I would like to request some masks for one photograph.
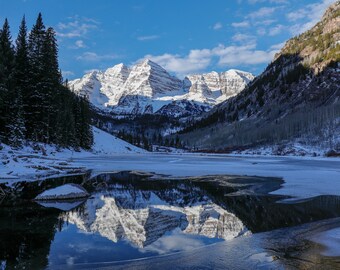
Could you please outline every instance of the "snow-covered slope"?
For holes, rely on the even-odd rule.
[[[186,77],[183,81],[171,75],[159,65],[149,60],[145,60],[129,68],[122,64],[117,65],[103,72],[97,71],[84,75],[84,77],[70,82],[70,88],[77,93],[81,95],[86,95],[94,106],[105,111],[111,111],[118,114],[135,114],[156,113],[173,115],[173,111],[176,111],[176,116],[183,115],[184,112],[194,114],[209,110],[213,106],[240,92],[255,77],[251,74],[246,72],[235,70],[231,70],[220,73],[214,72],[198,75],[191,75]],[[178,107],[183,107],[183,103],[186,110],[179,112]]]
[[[87,151],[83,150],[79,151],[75,151],[72,149],[61,149],[55,145],[51,145],[39,143],[27,142],[27,145],[21,149],[13,149],[9,146],[0,143],[0,179],[15,179],[23,176],[27,179],[61,174],[74,173],[78,173],[83,169],[77,164],[72,164],[72,160],[75,158],[86,157],[98,155],[133,154],[142,153],[147,153],[147,151],[137,147],[97,128],[93,127],[94,143],[91,151]]]
[[[125,90],[125,95],[138,95],[152,98],[156,97],[160,95],[171,95],[171,92],[178,90],[182,87],[182,82],[177,78],[172,76],[164,69],[155,63],[149,60],[146,60],[133,66],[124,86]]]
[[[114,136],[99,129],[95,127],[93,127],[94,140],[94,144],[92,148],[92,151],[97,154],[97,153],[104,154],[129,153],[143,153],[147,152],[146,150],[142,149],[131,144]]]

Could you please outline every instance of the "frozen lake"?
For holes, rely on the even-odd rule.
[[[94,174],[105,172],[129,170],[137,170],[178,177],[226,174],[266,176],[283,178],[285,182],[281,188],[273,193],[294,196],[301,198],[306,198],[321,195],[340,195],[340,159],[320,158],[290,157],[234,157],[225,155],[185,154],[178,155],[174,154],[136,154],[134,155],[117,155],[102,157],[95,157],[75,159],[76,164],[92,169]]]
[[[309,268],[322,266],[331,269],[337,266],[339,261],[338,246],[338,232],[340,212],[340,196],[323,195],[296,202],[281,203],[286,196],[269,194],[279,189],[285,183],[281,178],[225,175],[166,178],[156,175],[126,171],[115,173],[100,174],[91,178],[87,175],[71,176],[40,181],[18,182],[12,194],[19,194],[1,201],[0,214],[0,264],[5,269],[23,268],[32,269],[145,269],[202,268],[206,269],[227,268],[252,268],[271,269],[293,267]],[[44,190],[69,182],[80,184],[90,192],[91,196],[87,199],[55,202],[47,201],[34,202],[31,199]]]

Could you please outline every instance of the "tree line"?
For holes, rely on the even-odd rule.
[[[8,21],[6,18],[0,33],[0,141],[15,147],[20,147],[26,141],[40,142],[50,144],[55,144],[62,147],[71,147],[89,149],[93,143],[93,136],[90,124],[90,116],[89,103],[86,98],[78,96],[68,89],[66,82],[64,84],[58,62],[58,47],[56,37],[56,33],[52,27],[45,28],[40,12],[35,23],[28,35],[25,17],[22,19],[17,38],[13,44]]]
[[[223,123],[190,133],[181,135],[180,139],[185,142],[186,147],[192,149],[197,147],[200,149],[223,150],[239,150],[266,145],[285,144],[291,142],[298,142],[305,145],[309,145],[319,147],[326,149],[332,149],[339,153],[340,147],[339,137],[340,125],[340,102],[326,106],[316,107],[312,105],[306,106],[304,110],[287,115],[274,121],[267,121],[248,119],[227,124]],[[205,140],[204,134],[211,133],[209,140]]]

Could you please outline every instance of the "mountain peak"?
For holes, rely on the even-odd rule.
[[[142,61],[141,62],[141,63],[146,65],[153,64],[157,64],[155,63],[149,59],[145,58],[147,59],[145,59]]]
[[[124,63],[120,63],[114,66],[115,67],[118,69],[121,69],[127,66],[124,65]]]
[[[149,59],[145,59],[140,62],[136,64],[138,65],[135,66],[149,67],[153,69],[157,69],[166,71],[167,72],[164,68],[155,62]]]
[[[105,74],[109,75],[110,74],[115,74],[123,72],[129,73],[129,68],[122,63],[120,63],[112,67],[107,69],[105,72]]]
[[[87,77],[93,79],[91,78],[95,79],[97,76],[97,75],[102,73],[101,71],[97,70],[91,70],[90,72],[84,75],[84,77]]]
[[[183,81],[169,74],[166,70],[156,63],[149,59],[144,59],[130,68],[121,63],[114,66],[97,76],[90,78],[88,73],[81,79],[70,82],[70,86],[74,88],[79,93],[86,90],[86,94],[89,96],[91,103],[100,108],[106,110],[109,108],[117,113],[137,113],[156,112],[163,107],[168,105],[173,102],[182,107],[177,110],[186,110],[185,102],[193,102],[199,104],[194,108],[204,107],[204,110],[209,109],[214,105],[240,92],[247,84],[250,81],[248,77],[242,75],[247,74],[252,77],[250,73],[239,71],[241,75],[235,75],[215,72],[187,76]]]

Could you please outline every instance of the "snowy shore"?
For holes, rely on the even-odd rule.
[[[76,158],[84,157],[105,156],[116,154],[127,154],[131,153],[136,154],[148,152],[143,149],[134,146],[120,139],[94,127],[93,126],[94,138],[94,145],[92,151],[87,151],[83,150],[77,151],[70,149],[57,149],[56,145],[36,144],[32,144],[32,143],[17,150],[6,145],[2,144],[0,148],[0,179],[8,179],[19,180],[24,178],[27,180],[50,177],[60,175],[79,173],[83,172],[88,169],[81,165],[75,165],[73,161]]]
[[[43,178],[61,176],[67,174],[82,173],[90,169],[95,174],[128,170],[136,170],[177,177],[211,175],[225,174],[236,175],[251,175],[283,178],[285,182],[282,188],[273,193],[292,196],[299,198],[306,198],[321,195],[340,195],[340,158],[281,156],[228,155],[222,154],[185,153],[151,153],[130,144],[100,130],[94,128],[95,142],[92,152],[83,151],[77,152],[69,150],[56,151],[55,147],[44,145],[44,152],[28,147],[15,151],[6,146],[0,151],[1,164],[0,169],[0,183],[12,184],[18,181],[32,181]]]

